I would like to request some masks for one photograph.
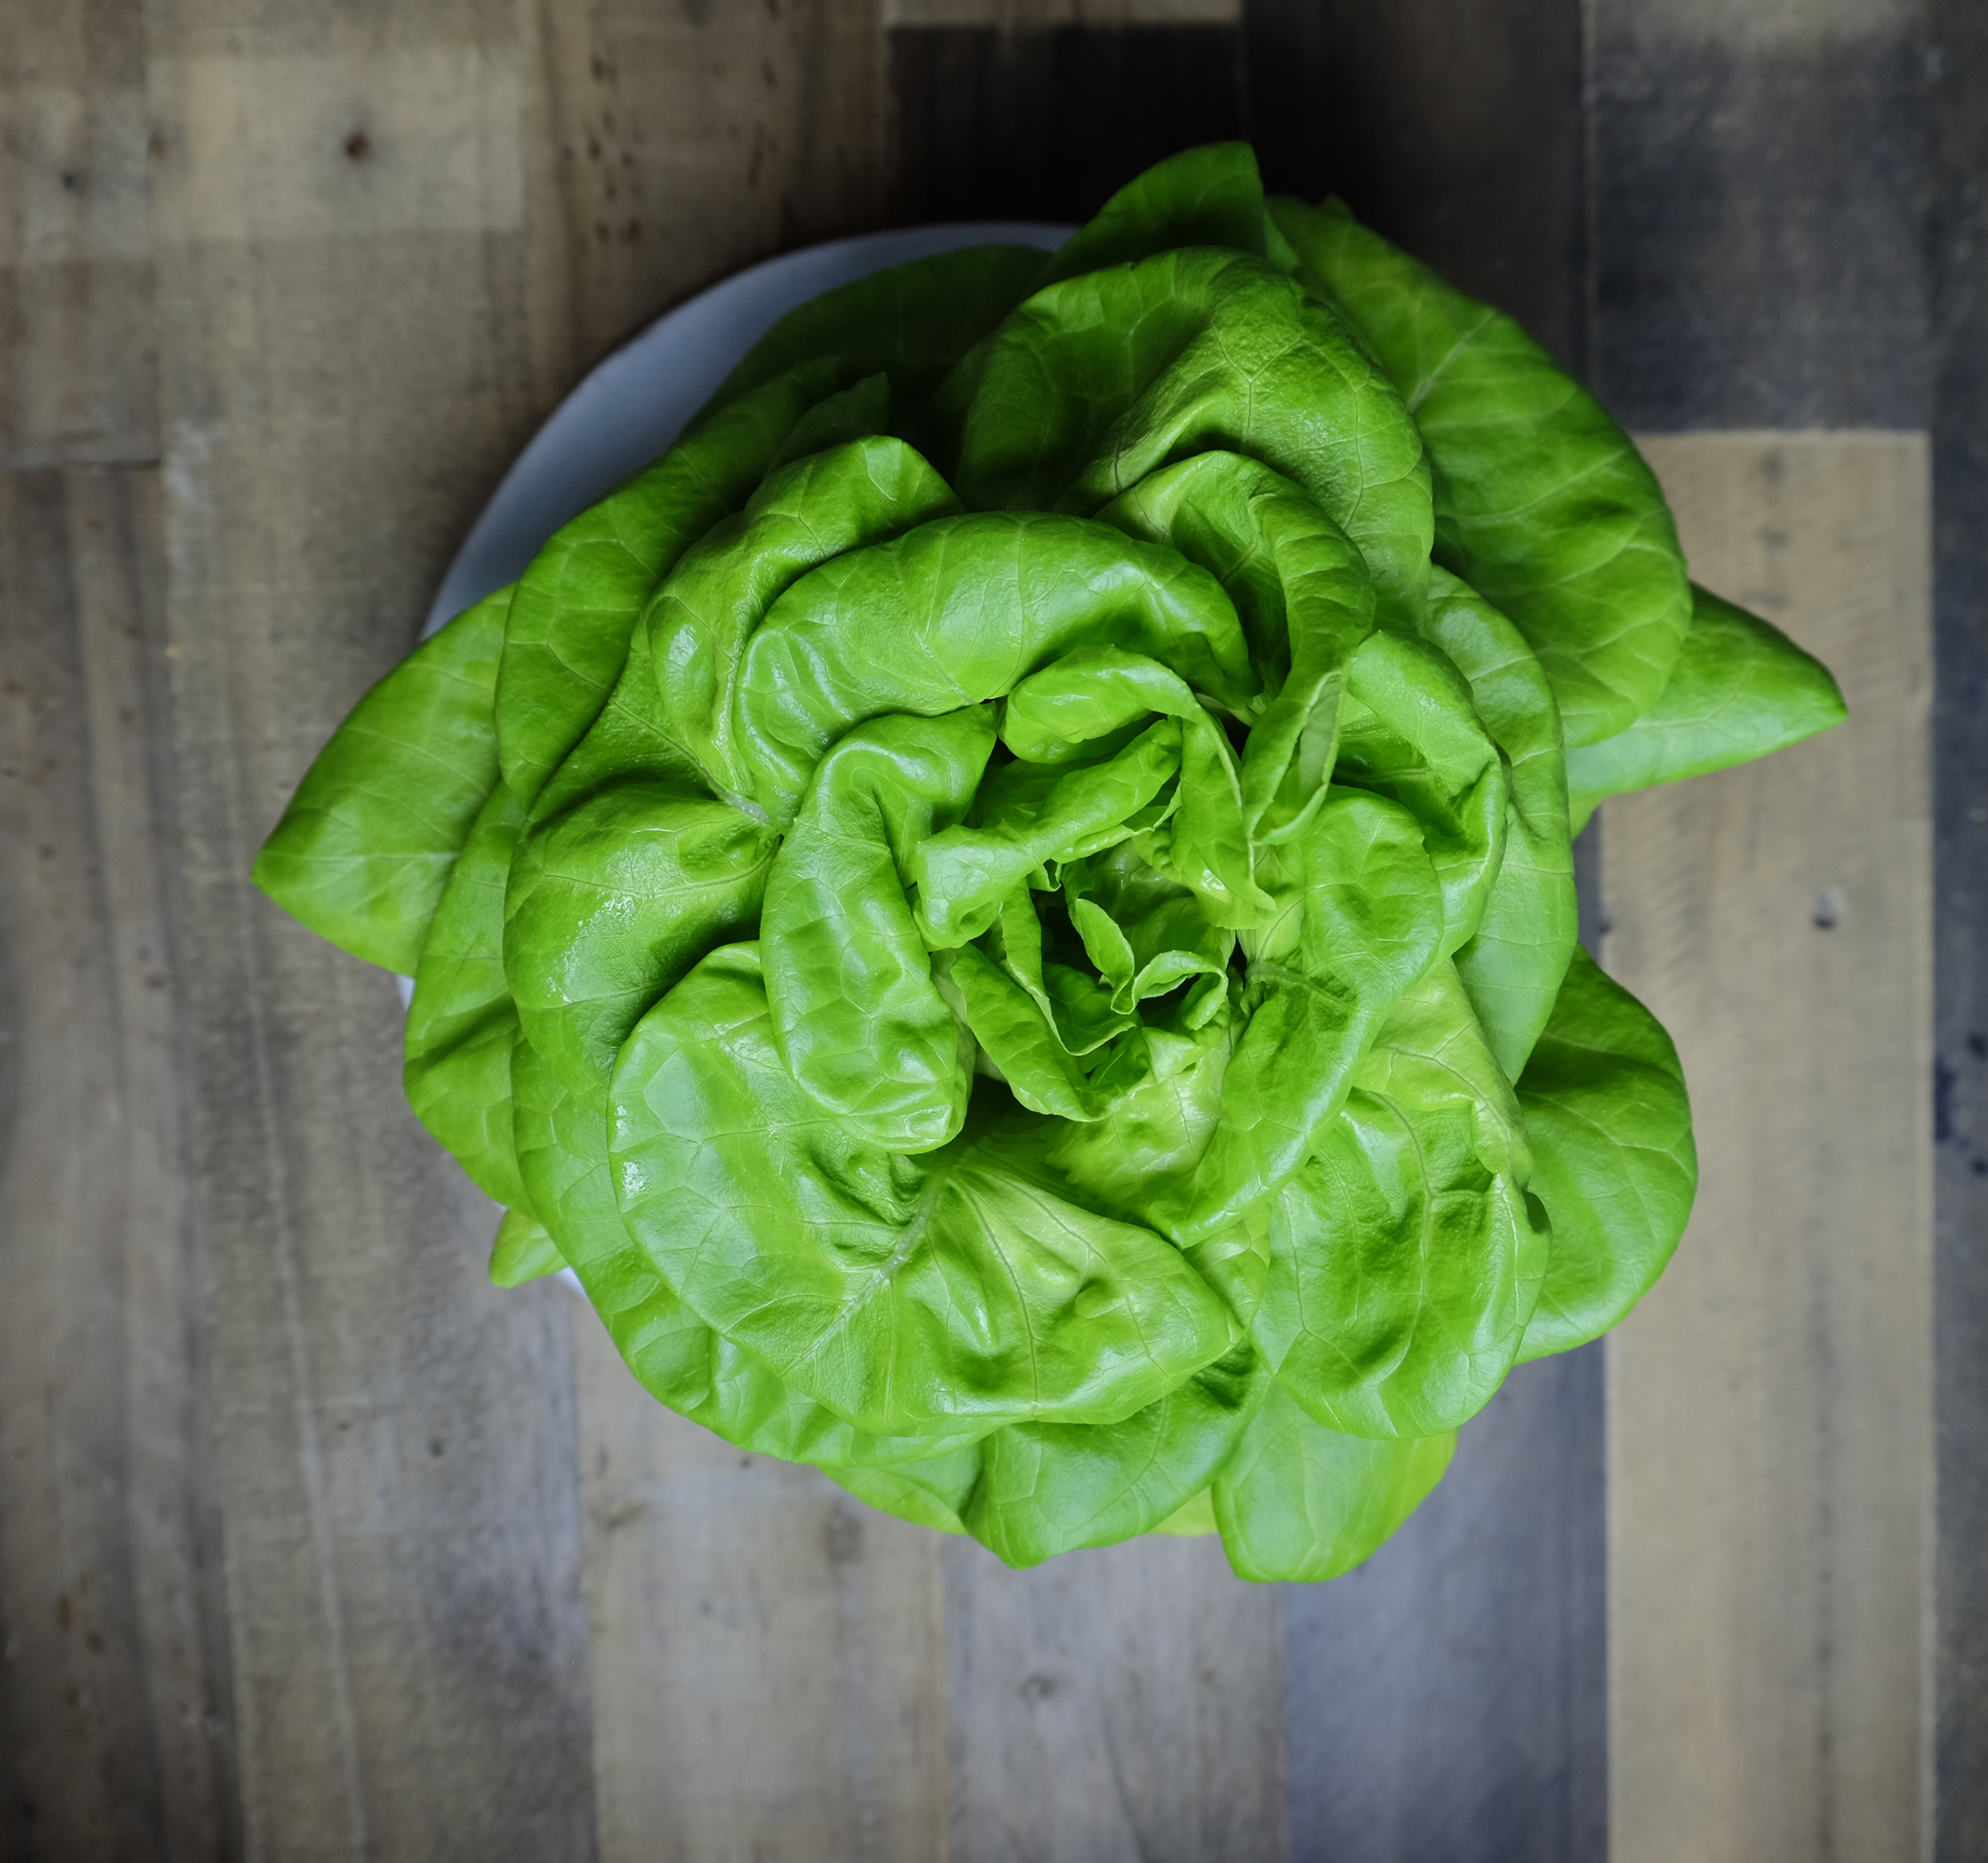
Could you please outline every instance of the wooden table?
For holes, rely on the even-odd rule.
[[[1988,18],[1971,0],[0,0],[0,1857],[24,1858],[980,1859],[1692,1863],[1988,1857],[1988,981],[1978,926],[1987,906]],[[324,735],[406,645],[450,553],[508,461],[577,375],[651,316],[744,263],[822,237],[942,217],[1081,218],[1120,180],[1178,146],[1252,133],[1273,186],[1345,192],[1365,215],[1518,314],[1647,435],[1702,578],[1781,622],[1842,676],[1852,723],[1765,767],[1616,805],[1583,848],[1590,936],[1676,1033],[1698,1103],[1704,1191],[1676,1267],[1609,1345],[1528,1368],[1467,1431],[1450,1481],[1361,1572],[1316,1590],[1239,1585],[1211,1543],[1142,1543],[1012,1574],[982,1552],[870,1514],[811,1472],[741,1456],[647,1401],[562,1287],[499,1292],[482,1274],[493,1214],[421,1134],[401,1097],[393,984],[304,934],[247,886],[251,854]]]

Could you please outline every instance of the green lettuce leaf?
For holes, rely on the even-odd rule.
[[[1313,1420],[1278,1379],[1272,1383],[1260,1408],[1212,1488],[1213,1512],[1226,1554],[1238,1575],[1248,1580],[1315,1582],[1336,1577],[1364,1562],[1418,1507],[1447,1469],[1455,1438],[1373,1439],[1341,1434]]]
[[[1650,1012],[1578,950],[1558,1003],[1517,1087],[1534,1157],[1533,1189],[1552,1220],[1551,1262],[1519,1356],[1528,1360],[1584,1344],[1618,1322],[1656,1280],[1682,1236],[1696,1188],[1696,1158],[1685,1085],[1673,1044]]]
[[[1319,210],[1279,197],[1270,212],[1301,258],[1300,278],[1344,311],[1411,412],[1437,472],[1436,557],[1510,617],[1538,654],[1554,687],[1568,745],[1589,744],[1625,728],[1661,693],[1683,642],[1691,607],[1675,526],[1653,474],[1614,421],[1507,316],[1461,293],[1357,221],[1336,201]]]
[[[1695,1181],[1687,1099],[1669,1038],[1578,949],[1571,836],[1598,798],[1765,754],[1841,717],[1830,676],[1763,623],[1689,586],[1662,495],[1626,436],[1527,338],[1331,206],[1265,201],[1248,149],[1192,149],[1134,180],[1057,254],[980,247],[895,269],[802,306],[755,347],[679,444],[554,536],[518,585],[461,617],[370,693],[313,767],[257,866],[278,901],[358,954],[414,973],[405,1081],[419,1116],[504,1210],[489,1270],[506,1287],[569,1267],[632,1373],[657,1399],[745,1451],[810,1464],[876,1508],[980,1542],[1013,1566],[1147,1533],[1217,1533],[1244,1578],[1318,1581],[1364,1561],[1419,1504],[1512,1364],[1592,1339],[1648,1291],[1682,1233]]]
[[[292,915],[342,949],[384,968],[411,976],[453,864],[498,777],[494,696],[513,591],[507,588],[474,605],[419,646],[364,696],[313,764],[254,863],[254,883]]]
[[[1769,623],[1694,584],[1691,627],[1672,675],[1656,702],[1623,732],[1572,752],[1567,761],[1574,829],[1578,833],[1599,802],[1609,797],[1716,771],[1770,754],[1839,724],[1847,714],[1841,693],[1828,670]]]

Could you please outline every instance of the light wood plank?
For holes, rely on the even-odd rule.
[[[658,1407],[635,1384],[589,1315],[580,1312],[577,1365],[599,1842],[608,1859],[922,1858],[943,1854],[945,1807],[944,1662],[937,1538],[866,1510],[813,1472],[745,1456]],[[868,0],[831,0],[800,7],[658,8],[630,0],[593,0],[534,10],[542,80],[526,96],[526,116],[549,140],[527,153],[526,196],[538,216],[528,291],[546,355],[559,343],[572,374],[686,294],[779,249],[872,227],[880,215],[885,157],[879,33]]]
[[[1923,435],[1734,433],[1668,437],[1648,442],[1700,579],[1769,617],[1832,666],[1851,706],[1846,726],[1757,766],[1607,804],[1603,822],[1607,964],[1672,1030],[1692,1087],[1703,1180],[1692,1226],[1664,1281],[1609,1342],[1611,1833],[1616,1863],[1918,1857],[1929,1796],[1926,1650],[1931,1544],[1929,681],[1928,452]]]
[[[30,0],[0,0],[0,464],[15,465],[151,461],[158,450],[149,219],[142,0],[91,0],[53,6]]]
[[[658,1406],[634,1381],[600,1327],[587,1322],[579,1359],[588,1441],[585,1478],[588,1605],[595,1632],[593,1692],[600,1856],[610,1863],[821,1863],[830,1859],[922,1860],[945,1854],[945,1714],[938,1535],[865,1508],[813,1470],[743,1454]]]
[[[1283,1589],[1248,1585],[1235,1579],[1213,1536],[1186,1540],[1152,1537],[1112,1548],[1063,1554],[1029,1572],[1012,1573],[977,1544],[951,1541],[945,1548],[948,1679],[953,1760],[952,1863],[1060,1863],[1063,1858],[1137,1858],[1146,1863],[1272,1863],[1286,1855]]]
[[[404,652],[442,566],[498,469],[539,417],[539,366],[521,320],[528,268],[514,99],[521,87],[512,7],[468,0],[408,17],[156,0],[148,16],[165,419],[169,598],[187,890],[186,977],[194,1021],[196,1185],[209,1276],[243,1811],[251,1857],[582,1859],[592,1854],[589,1717],[567,1295],[557,1286],[500,1293],[482,1273],[495,1214],[419,1130],[399,1090],[400,1007],[390,980],[324,946],[250,890],[251,856],[303,767],[353,699]],[[399,74],[412,68],[431,81],[416,113]]]
[[[184,1139],[185,1031],[173,976],[177,948],[157,473],[142,471],[0,473],[0,1852],[24,1859],[161,1858],[233,1854],[231,1713],[201,1287],[188,1202]]]

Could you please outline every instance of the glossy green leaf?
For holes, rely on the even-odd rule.
[[[1171,553],[1132,542],[1112,527],[1066,516],[982,514],[930,522],[893,541],[845,554],[802,576],[775,603],[747,646],[736,702],[736,738],[767,817],[778,826],[791,821],[819,757],[850,726],[888,712],[936,716],[1004,696],[1029,673],[1078,647],[1106,642],[1155,659],[1225,706],[1245,704],[1256,686],[1235,611],[1212,577]]]
[[[953,483],[970,508],[1095,512],[1150,473],[1190,452],[1223,449],[1252,456],[1303,488],[1358,545],[1383,595],[1405,617],[1419,610],[1434,524],[1423,444],[1399,394],[1367,357],[1338,312],[1258,259],[1197,246],[1070,279],[1037,293],[965,361],[939,394],[938,410],[959,433]]]
[[[482,811],[449,879],[422,951],[406,1029],[404,1083],[410,1103],[432,1135],[456,1159],[474,1182],[496,1201],[531,1214],[532,1203],[519,1178],[512,1131],[511,1066],[518,1021],[503,970],[502,947],[505,887],[522,813],[507,787],[498,785]]]
[[[1528,1360],[1580,1345],[1618,1322],[1656,1280],[1682,1236],[1695,1192],[1697,1170],[1687,1095],[1674,1046],[1660,1024],[1640,1003],[1578,951],[1551,1017],[1518,1085],[1534,1160],[1533,1189],[1552,1219],[1551,1263],[1520,1356]]]
[[[1234,1451],[1271,1387],[1270,1371],[1244,1342],[1127,1419],[1109,1425],[1023,1424],[996,1431],[977,1446],[980,1474],[961,1518],[966,1530],[1011,1566],[1031,1566],[1062,1551],[1115,1543],[1156,1528],[1209,1484]]]
[[[1260,1410],[1212,1487],[1213,1510],[1227,1557],[1239,1577],[1255,1582],[1314,1582],[1336,1577],[1365,1562],[1418,1507],[1441,1478],[1454,1452],[1454,1436],[1380,1440],[1339,1434],[1310,1418],[1279,1380],[1272,1382]]]
[[[1264,254],[1264,208],[1262,186],[1253,150],[1247,143],[1228,142],[1193,149],[1157,163],[1120,190],[1055,254],[1039,281],[1043,285],[1101,268],[1134,262],[1181,246],[1227,247],[1260,258]]]
[[[1043,1155],[1042,1134],[1026,1116],[992,1108],[940,1152],[907,1159],[864,1144],[794,1085],[775,1046],[756,946],[736,945],[712,956],[649,1014],[626,1046],[615,1081],[612,1128],[617,1195],[630,1230],[705,1322],[765,1359],[786,1380],[863,1429],[896,1434],[986,1420],[1114,1421],[1148,1403],[1234,1343],[1234,1326],[1221,1301],[1175,1248],[1151,1232],[1088,1209]]]
[[[968,809],[994,742],[991,710],[975,706],[935,719],[890,716],[852,731],[828,752],[772,866],[763,926],[765,979],[775,1038],[782,1063],[804,1093],[872,1143],[893,1151],[929,1151],[957,1135],[965,1113],[973,1057],[938,984],[905,889],[917,854]]]
[[[491,1283],[502,1287],[515,1287],[561,1271],[567,1264],[549,1231],[532,1215],[514,1209],[506,1212],[494,1240],[488,1271]]]
[[[604,1119],[597,1102],[569,1091],[526,1042],[520,1043],[514,1065],[518,1156],[537,1207],[631,1371],[653,1396],[744,1450],[840,1470],[904,1463],[959,1453],[973,1434],[886,1438],[857,1430],[779,1379],[765,1362],[709,1328],[688,1308],[625,1228],[615,1197]]]
[[[763,826],[724,803],[662,783],[636,780],[608,787],[531,832],[518,846],[505,901],[504,970],[526,1035],[561,1078],[577,1091],[602,1096],[623,1042],[648,1008],[708,952],[755,928],[776,843]]]
[[[1509,767],[1504,848],[1474,934],[1456,953],[1457,968],[1497,1064],[1516,1081],[1551,1011],[1575,946],[1578,912],[1568,818],[1567,786],[1559,716],[1543,670],[1515,626],[1469,587],[1439,568],[1432,574],[1431,600],[1422,624],[1423,638],[1442,652],[1468,683],[1471,703]]]
[[[1672,676],[1653,705],[1618,735],[1571,752],[1567,766],[1576,831],[1606,797],[1711,773],[1780,750],[1843,721],[1847,708],[1829,670],[1767,622],[1694,584],[1691,626]]]
[[[880,541],[958,507],[949,489],[921,456],[897,440],[872,436],[797,461],[771,474],[736,518],[720,522],[689,549],[659,588],[643,618],[663,732],[687,748],[709,782],[722,794],[751,796],[751,777],[739,763],[731,732],[737,677],[747,643],[774,600],[806,571],[848,550]]]
[[[765,383],[561,528],[534,557],[514,594],[497,680],[495,725],[503,778],[526,805],[599,714],[627,656],[631,635],[658,580],[691,542],[747,502],[798,421],[848,377],[846,366],[829,359],[806,364]]]
[[[1049,260],[1036,247],[990,244],[942,253],[879,271],[826,293],[782,316],[741,360],[691,425],[690,433],[699,434],[720,410],[790,370],[827,360],[839,362],[860,376],[883,371],[901,398],[913,398],[957,361],[1037,285]]]
[[[389,969],[411,976],[451,869],[499,774],[493,712],[499,661],[512,592],[507,588],[464,611],[369,690],[313,763],[255,861],[254,882],[292,915],[342,949]]]
[[[1352,1094],[1276,1206],[1270,1280],[1256,1318],[1256,1338],[1291,1398],[1329,1428],[1363,1437],[1432,1437],[1458,1427],[1493,1395],[1517,1354],[1547,1266],[1550,1231],[1544,1212],[1527,1191],[1533,1166],[1514,1092],[1493,1058],[1452,965],[1433,972],[1397,1005],[1374,1047],[1356,1069]]]
[[[1336,201],[1319,210],[1278,198],[1270,211],[1301,257],[1301,278],[1345,312],[1411,410],[1437,472],[1436,557],[1509,616],[1537,653],[1555,689],[1569,745],[1590,744],[1623,729],[1656,701],[1675,661],[1690,618],[1690,599],[1674,522],[1654,476],[1622,429],[1511,319],[1460,292],[1355,219]]]

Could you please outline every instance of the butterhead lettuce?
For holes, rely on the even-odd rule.
[[[406,1082],[419,1116],[505,1211],[491,1271],[504,1286],[570,1266],[636,1376],[662,1402],[747,1450],[813,1463],[872,1506],[980,1540],[1013,1565],[1151,1531],[1217,1531],[1244,1578],[1325,1579],[1364,1560],[1440,1479],[1455,1437],[1516,1362],[1595,1338],[1648,1291],[1683,1232],[1696,1170],[1683,1079],[1663,1029],[1578,950],[1570,832],[1602,797],[1724,767],[1797,740],[1843,715],[1830,675],[1766,623],[1692,585],[1656,481],[1620,428],[1518,329],[1328,204],[1264,200],[1248,149],[1197,149],[1136,180],[1057,255],[992,246],[918,262],[825,296],[776,325],[669,453],[559,531],[517,583],[461,615],[370,692],[310,770],[255,869],[270,896],[348,951],[414,976]]]

